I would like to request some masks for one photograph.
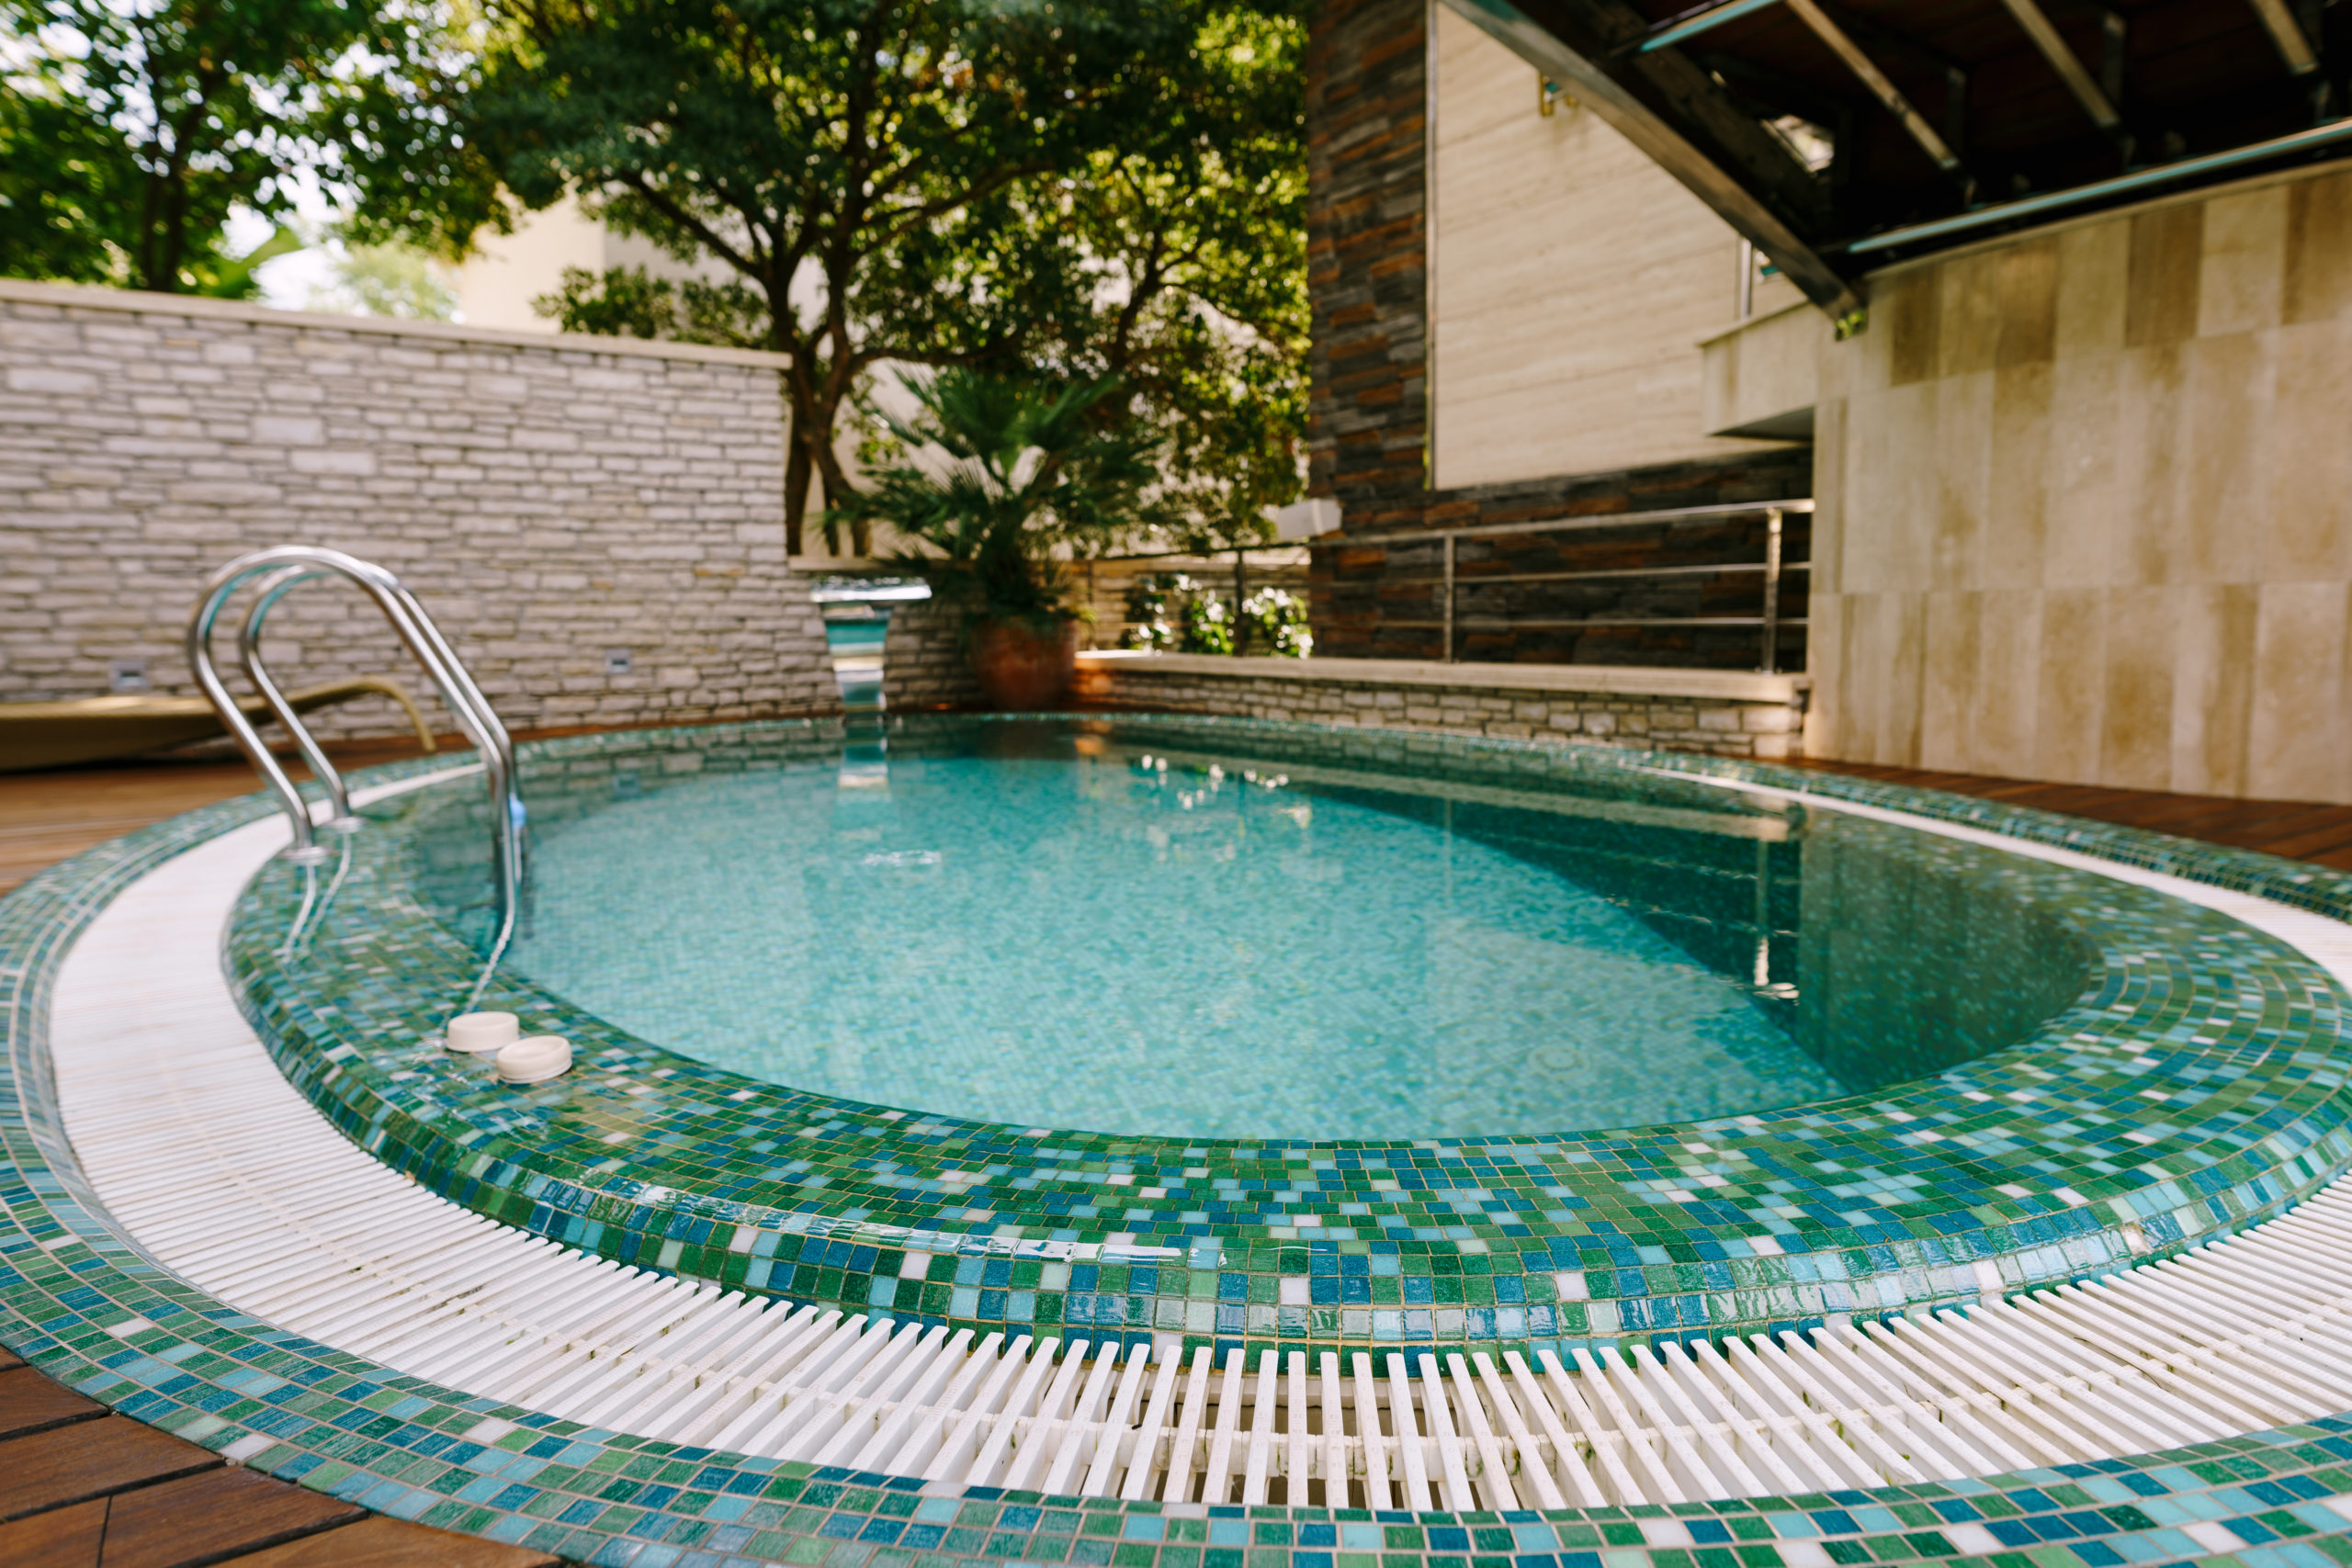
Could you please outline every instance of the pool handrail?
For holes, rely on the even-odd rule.
[[[285,592],[308,577],[340,576],[366,592],[425,671],[481,757],[492,799],[494,867],[499,906],[498,929],[488,962],[466,1005],[477,1000],[514,936],[524,881],[521,830],[524,816],[512,739],[485,696],[414,594],[384,567],[322,547],[287,545],[248,553],[207,576],[186,631],[186,651],[197,682],[222,722],[276,795],[289,822],[292,839],[285,857],[311,865],[326,858],[315,839],[308,805],[225,686],[211,654],[211,634],[223,607],[245,582],[264,576],[260,597],[240,630],[240,652],[247,675],[327,788],[335,812],[330,825],[345,831],[356,826],[343,781],[273,680],[261,656],[260,644],[267,612]]]
[[[327,792],[333,807],[328,820],[322,825],[334,831],[351,831],[358,823],[352,814],[347,788],[342,777],[268,672],[260,649],[266,617],[277,600],[298,583],[323,574],[307,566],[288,566],[265,579],[239,636],[240,660],[248,680],[270,709],[279,725],[288,732],[308,764]]]

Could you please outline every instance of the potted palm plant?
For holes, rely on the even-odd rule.
[[[1050,706],[1067,692],[1074,671],[1080,615],[1069,604],[1068,558],[1091,554],[1146,524],[1158,438],[1111,425],[1102,416],[1118,384],[1112,378],[1071,384],[950,367],[925,379],[900,378],[919,409],[907,420],[885,416],[891,432],[911,451],[909,459],[873,473],[864,492],[831,512],[829,521],[886,522],[902,537],[927,547],[895,553],[890,564],[926,580],[938,599],[962,612],[965,645],[982,691],[998,708],[1022,710]]]

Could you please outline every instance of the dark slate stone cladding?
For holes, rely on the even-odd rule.
[[[1310,486],[1315,493],[1339,496],[1350,526],[1418,522],[1425,497],[1426,359],[1425,42],[1423,0],[1329,0],[1315,17],[1308,57],[1309,181],[1308,255],[1311,304]]]
[[[1764,559],[1766,522],[1760,515],[1563,534],[1475,535],[1457,540],[1455,660],[1467,663],[1566,663],[1756,670],[1762,661],[1757,628],[1705,626],[1561,628],[1534,623],[1594,617],[1755,616],[1761,607],[1761,578],[1755,572],[1565,583],[1503,580],[1532,573],[1724,564],[1751,566]],[[1463,527],[1804,497],[1810,491],[1810,452],[1802,448],[1722,460],[1427,494],[1421,527]],[[1313,549],[1309,597],[1318,655],[1438,660],[1443,657],[1442,542],[1430,538],[1392,543],[1350,526],[1347,537]],[[1804,669],[1807,575],[1795,568],[1811,559],[1811,514],[1792,512],[1784,516],[1782,591],[1775,669]]]

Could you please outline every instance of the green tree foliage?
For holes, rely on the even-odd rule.
[[[711,283],[701,279],[656,276],[641,266],[614,267],[602,274],[580,267],[564,268],[560,290],[534,302],[540,313],[555,318],[563,331],[754,348],[769,345],[772,317],[763,297],[741,282]]]
[[[376,316],[449,321],[457,312],[458,298],[434,269],[432,257],[418,249],[395,243],[371,244],[344,243],[332,265],[333,286],[312,290],[308,308]]]
[[[893,563],[924,577],[941,598],[960,606],[972,619],[1023,621],[1041,630],[1069,616],[1064,552],[1094,553],[1149,515],[1144,494],[1155,480],[1156,437],[1138,428],[1106,430],[1090,415],[1118,390],[1116,382],[1045,383],[956,366],[903,384],[921,407],[915,418],[888,422],[898,439],[931,460],[895,464],[871,475],[869,487],[837,508],[843,521],[887,522],[903,538],[921,541],[938,553],[905,552]]]
[[[1266,585],[1246,594],[1237,618],[1216,588],[1182,573],[1159,572],[1138,578],[1126,593],[1125,611],[1130,626],[1122,638],[1123,647],[1189,654],[1307,657],[1313,645],[1306,602],[1285,589]]]
[[[1302,490],[1309,310],[1306,284],[1305,28],[1289,8],[1219,5],[1199,12],[1193,47],[1153,78],[1154,105],[1146,123],[1091,154],[1085,168],[1059,184],[1035,220],[1067,231],[1102,271],[1094,310],[1068,318],[1057,355],[1072,375],[1117,375],[1129,389],[1133,414],[1159,431],[1166,446],[1160,495],[1176,521],[1171,543],[1205,553],[1270,538],[1266,510],[1294,502]]]
[[[351,0],[0,0],[0,32],[10,45],[0,60],[0,274],[118,284],[166,292],[254,293],[255,259],[227,254],[225,225],[236,208],[277,218],[290,213],[293,185],[305,168],[334,172],[338,155],[323,140],[345,102],[364,96],[359,78],[428,48],[429,30]]]
[[[1185,470],[1177,490],[1250,517],[1295,481],[1303,309],[1301,29],[1289,0],[484,0],[472,53],[460,67],[396,90],[371,111],[367,143],[390,151],[401,126],[418,141],[368,171],[368,222],[459,245],[500,189],[530,209],[572,195],[605,222],[726,275],[727,283],[670,282],[632,268],[571,277],[548,307],[566,327],[753,344],[790,355],[785,390],[795,431],[786,490],[790,547],[798,549],[812,482],[839,516],[856,516],[838,441],[877,366],[1036,367],[1076,382],[1118,374],[1126,391],[1092,408],[1096,423],[1143,420]],[[1251,265],[1296,277],[1252,278]]]

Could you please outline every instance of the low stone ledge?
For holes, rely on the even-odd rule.
[[[1360,726],[1687,751],[1770,761],[1798,752],[1809,679],[1803,675],[1625,666],[1469,665],[1403,660],[1227,658],[1114,650],[1080,655],[1077,694],[1090,704],[1346,726]]]

